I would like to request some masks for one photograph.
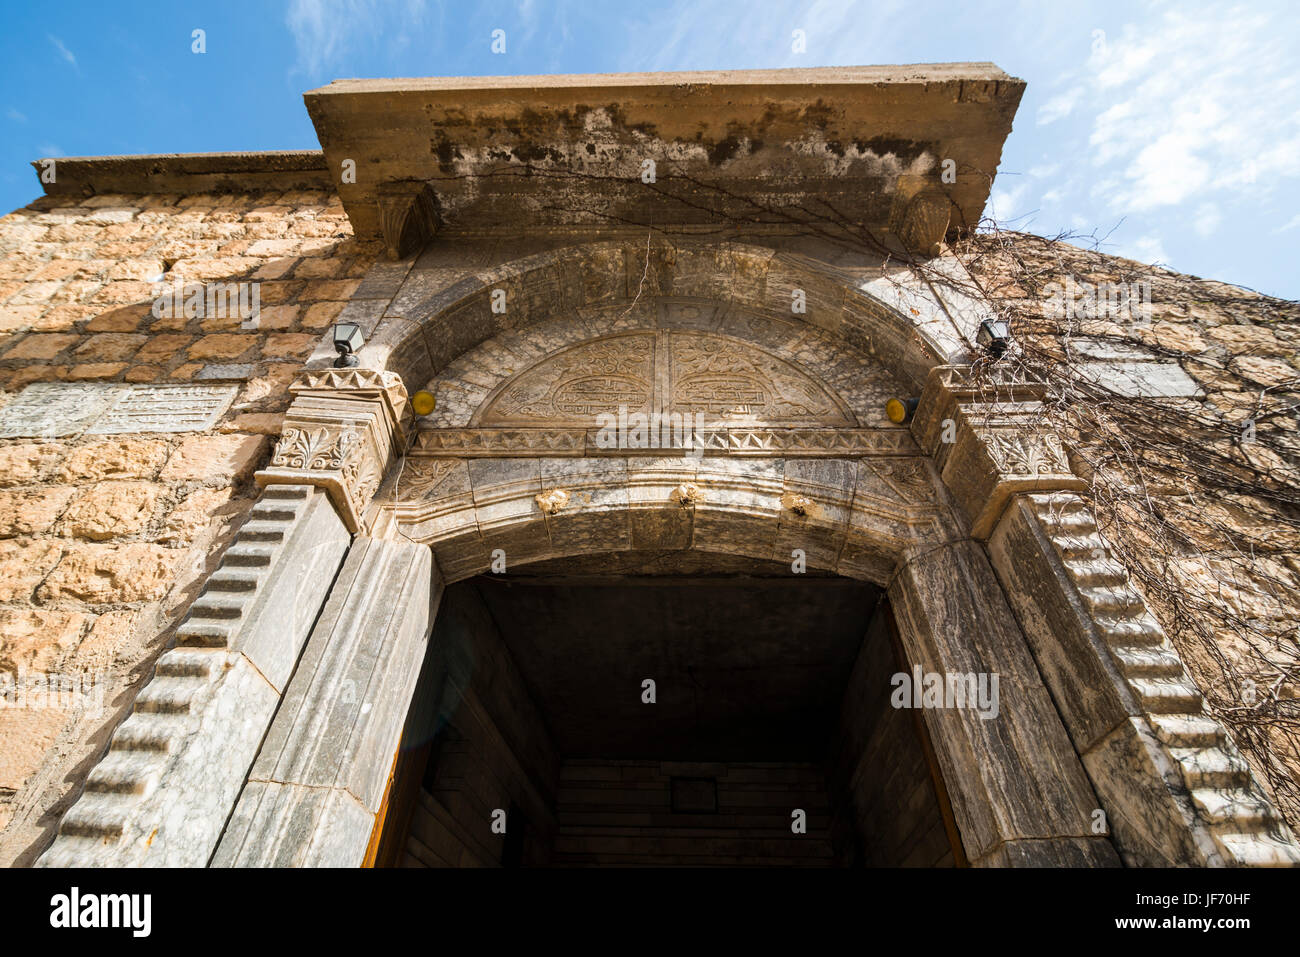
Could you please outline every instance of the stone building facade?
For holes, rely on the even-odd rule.
[[[0,221],[0,669],[17,677],[0,712],[0,860],[7,864],[233,866],[752,863],[1016,866],[1285,865],[1299,862],[1293,807],[1277,773],[1295,774],[1294,743],[1282,734],[1273,765],[1242,749],[1210,699],[1214,672],[1169,637],[1177,622],[1106,535],[1077,435],[1051,425],[1052,385],[997,351],[999,301],[1031,297],[1004,255],[971,264],[954,242],[978,222],[1024,84],[986,63],[927,67],[495,80],[343,81],[306,95],[322,152],[58,160],[44,197]],[[1189,308],[1107,331],[1158,350],[1090,353],[1097,374],[1132,381],[1143,400],[1228,415],[1262,381],[1272,397],[1295,391],[1298,319],[1283,303],[1241,292],[1225,314]],[[1300,569],[1288,505],[1244,496],[1232,506],[1265,537],[1267,574],[1229,584],[1187,565],[1177,586],[1296,630]],[[1061,278],[1134,266],[1055,247]],[[354,323],[363,339],[352,366],[336,362],[336,324]],[[1278,468],[1294,468],[1294,417],[1282,417]],[[1192,280],[1160,273],[1157,282],[1186,292]]]

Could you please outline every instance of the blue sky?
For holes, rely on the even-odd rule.
[[[54,7],[6,0],[0,45],[0,208],[24,206],[41,192],[30,160],[43,156],[270,149],[318,147],[300,93],[340,77],[616,72],[991,60],[1029,83],[995,185],[991,213],[1011,226],[1049,235],[1066,229],[1106,237],[1104,250],[1300,300],[1300,270],[1292,243],[1300,241],[1300,47],[1295,5],[1285,0],[1250,2],[850,2],[846,0],[782,3],[748,0],[437,2],[433,0],[322,0],[126,3],[69,0]],[[191,52],[193,30],[205,30],[206,54]],[[506,53],[490,51],[495,28],[506,31]],[[806,52],[792,52],[792,31],[805,31]]]

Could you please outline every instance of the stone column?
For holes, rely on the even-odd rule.
[[[443,586],[428,546],[360,537],[356,541],[328,599],[213,860],[214,866],[358,866],[362,863],[419,674]]]
[[[1099,798],[1104,821],[1125,863],[1138,866],[1269,864],[1300,864],[1300,849],[1222,726],[1207,713],[1199,691],[1165,634],[1102,537],[1087,504],[1077,493],[1087,488],[1070,468],[1061,439],[1044,420],[1041,385],[993,375],[974,381],[967,366],[943,366],[930,373],[912,428],[922,448],[932,455],[951,494],[969,522],[971,538],[987,542],[987,552],[1059,716]]]
[[[410,416],[402,379],[393,373],[363,369],[305,371],[290,388],[295,397],[269,467],[255,476],[264,489],[249,518],[177,632],[177,647],[160,656],[153,679],[139,693],[132,713],[113,735],[107,754],[89,774],[83,794],[62,818],[56,839],[38,863],[55,866],[202,866],[209,862],[345,552],[393,455],[403,448]]]
[[[943,676],[997,676],[997,714],[985,717],[968,701],[965,707],[924,708],[923,714],[949,794],[966,855],[974,866],[1106,866],[1119,864],[1111,842],[1091,830],[1096,798],[983,551],[974,541],[962,540],[941,546],[929,546],[904,563],[890,585],[889,595],[908,662],[923,672]]]

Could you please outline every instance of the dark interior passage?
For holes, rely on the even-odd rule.
[[[951,830],[944,822],[942,798],[915,714],[889,707],[890,676],[900,669],[886,605],[877,586],[828,575],[792,575],[785,565],[687,553],[624,554],[535,564],[503,576],[482,576],[447,589],[394,775],[376,863],[410,866],[818,866],[863,864],[952,865]]]

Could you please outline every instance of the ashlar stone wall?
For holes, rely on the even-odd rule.
[[[286,386],[338,315],[376,255],[376,248],[356,241],[337,197],[325,190],[214,195],[99,195],[80,200],[49,196],[0,219],[0,411],[32,383],[200,384],[230,387],[234,399],[210,429],[198,432],[0,438],[0,674],[10,674],[10,701],[0,709],[0,866],[33,861],[104,745],[255,499],[252,472],[264,465],[290,399]],[[155,295],[180,283],[255,283],[260,310],[255,321],[237,314],[154,316]],[[50,675],[76,691],[19,694],[18,673],[30,681]]]
[[[1194,676],[1214,715],[1224,721],[1293,829],[1300,826],[1300,473],[1300,304],[1224,283],[1211,281],[1028,235],[1010,234],[982,239],[962,252],[988,296],[1006,310],[1030,368],[1047,374],[1056,396],[1085,385],[1092,369],[1110,369],[1109,385],[1121,395],[1109,396],[1104,413],[1080,413],[1078,404],[1064,405],[1049,416],[1072,443],[1071,464],[1088,481],[1101,529],[1136,573],[1135,579]],[[1093,291],[1136,289],[1146,302],[1116,309]],[[1072,301],[1068,314],[1060,306],[1067,294]]]

